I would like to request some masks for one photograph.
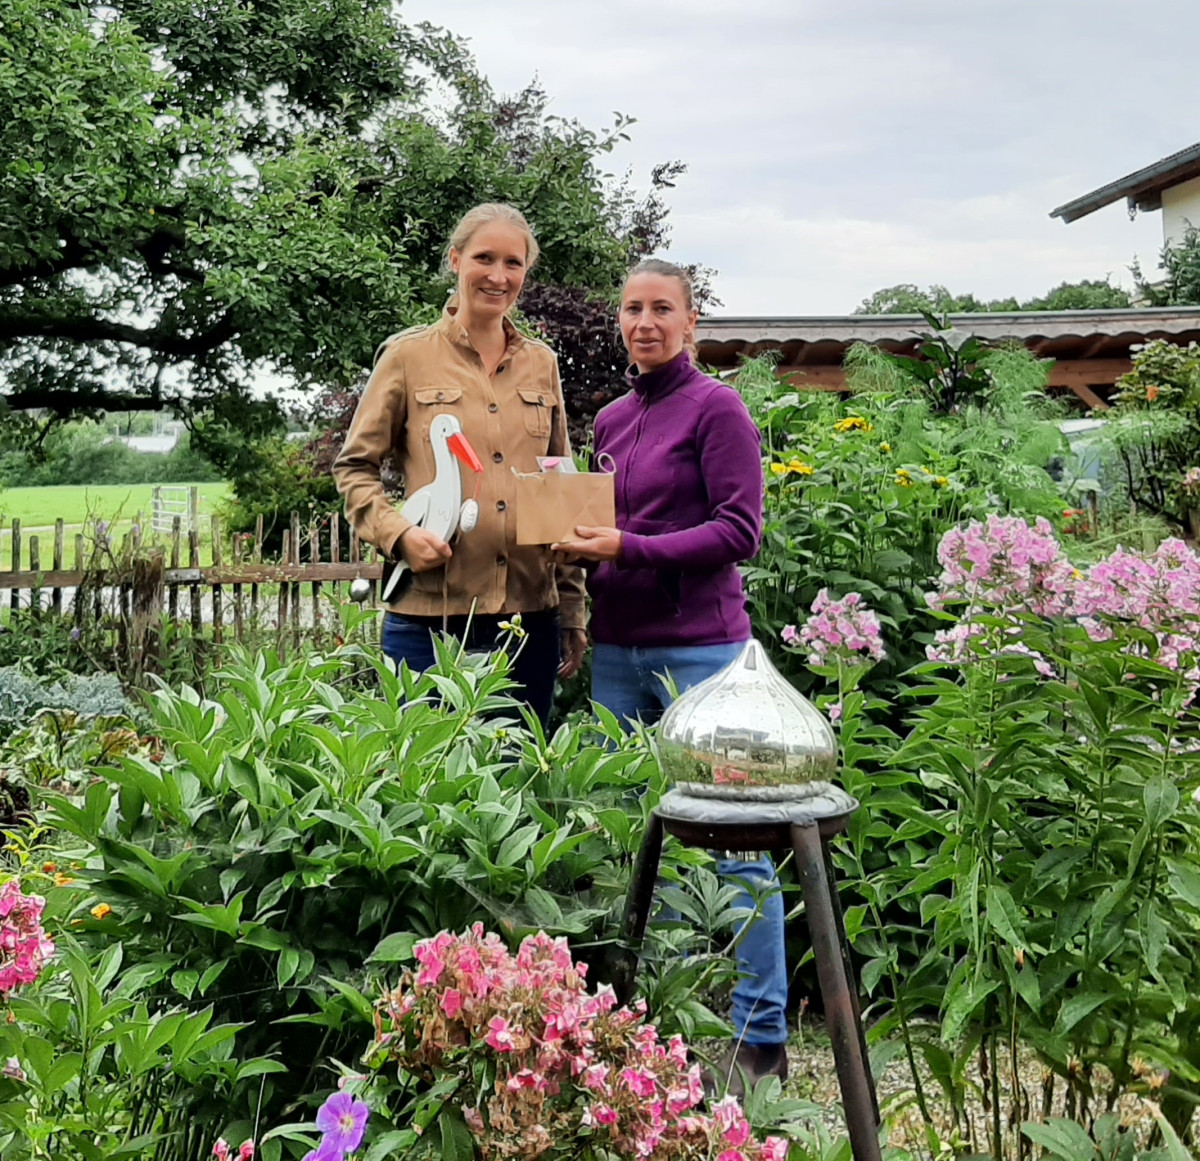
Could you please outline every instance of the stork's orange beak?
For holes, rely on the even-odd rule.
[[[446,445],[454,456],[462,463],[477,474],[482,474],[484,469],[481,461],[466,437],[461,433],[455,433],[447,438]]]

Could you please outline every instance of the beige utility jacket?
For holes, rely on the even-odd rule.
[[[349,520],[361,538],[393,555],[396,542],[410,525],[385,494],[380,480],[381,461],[393,448],[409,494],[433,480],[435,471],[430,429],[433,418],[442,413],[454,414],[485,467],[481,478],[463,468],[464,496],[470,496],[478,479],[479,520],[475,529],[456,538],[448,565],[416,575],[412,586],[391,609],[410,615],[504,613],[559,608],[562,628],[585,628],[583,571],[557,563],[546,547],[516,545],[513,472],[536,472],[538,456],[570,454],[557,360],[547,345],[521,336],[506,320],[507,349],[491,379],[451,307],[433,326],[412,328],[388,340],[379,357],[332,470]]]

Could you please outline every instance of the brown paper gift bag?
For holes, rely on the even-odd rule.
[[[615,527],[614,475],[605,472],[585,473],[545,472],[515,475],[516,537],[518,545],[540,545],[574,539],[576,526]]]

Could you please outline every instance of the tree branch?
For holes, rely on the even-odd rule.
[[[142,329],[132,325],[93,318],[70,318],[0,313],[0,345],[22,338],[58,338],[80,343],[119,342],[155,352],[173,360],[182,360],[199,357],[214,350],[235,337],[237,329],[228,313],[206,330],[193,335],[162,334],[153,329]]]
[[[4,400],[10,410],[47,410],[64,417],[74,413],[88,411],[125,412],[158,409],[165,405],[173,405],[179,401],[175,396],[145,395],[89,389],[75,391],[60,389],[39,389],[35,388],[4,396]]]

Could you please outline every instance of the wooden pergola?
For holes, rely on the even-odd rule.
[[[1181,346],[1200,339],[1200,307],[1174,307],[1032,312],[983,312],[950,315],[953,325],[990,342],[1017,341],[1042,358],[1053,359],[1048,388],[1073,392],[1086,409],[1105,409],[1118,379],[1132,368],[1131,349],[1152,339],[1166,339]],[[847,349],[855,342],[871,343],[894,353],[913,355],[930,326],[919,315],[855,315],[847,316],[779,318],[702,318],[696,328],[700,362],[719,371],[736,368],[742,360],[770,351],[780,352],[779,373],[794,375],[798,386],[843,391],[846,385],[843,361]]]

